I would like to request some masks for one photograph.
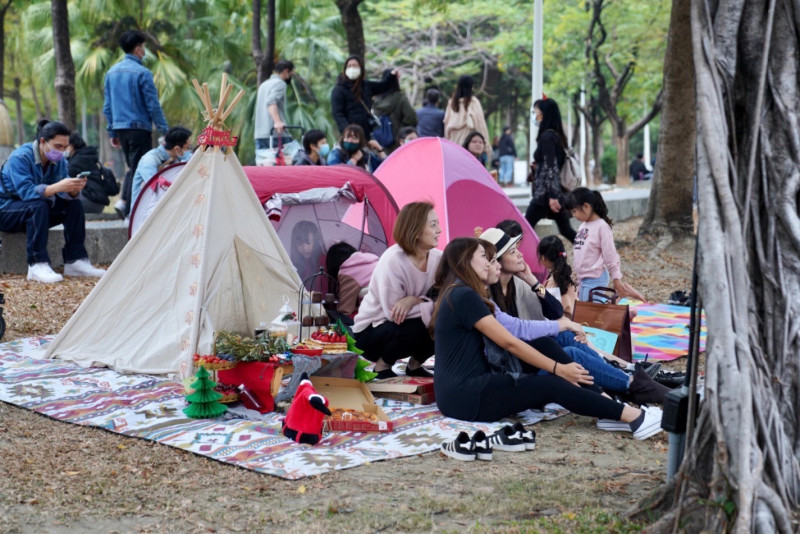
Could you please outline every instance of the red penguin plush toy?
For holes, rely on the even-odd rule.
[[[325,415],[331,416],[331,412],[327,407],[329,403],[325,397],[317,393],[307,375],[304,374],[296,392],[292,403],[282,425],[282,432],[288,438],[300,443],[315,445],[321,440],[323,421]]]

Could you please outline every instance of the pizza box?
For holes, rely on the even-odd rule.
[[[380,398],[405,402],[420,405],[429,405],[435,403],[435,394],[433,393],[418,394],[414,393],[403,393],[381,392],[376,392],[376,396]]]
[[[393,423],[386,415],[380,407],[376,405],[374,397],[364,384],[357,380],[331,377],[313,376],[310,379],[317,392],[328,399],[330,409],[339,408],[362,411],[376,415],[378,421],[340,420],[326,419],[326,426],[333,431],[380,432],[391,432],[393,428]]]
[[[386,398],[408,402],[416,404],[430,404],[435,402],[434,381],[433,377],[420,377],[398,376],[378,381],[372,381],[367,384],[368,389],[378,397]]]

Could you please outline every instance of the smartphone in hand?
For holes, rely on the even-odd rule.
[[[89,171],[83,171],[77,175],[77,178],[88,178],[88,176],[92,173]]]

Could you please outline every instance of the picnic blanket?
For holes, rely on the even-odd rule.
[[[689,339],[690,307],[664,304],[652,304],[628,302],[637,313],[631,323],[631,330],[633,341],[634,361],[644,360],[646,354],[648,360],[659,360],[664,361],[673,360],[686,355],[689,350]],[[704,313],[701,320],[700,351],[704,351],[707,333]]]
[[[281,414],[270,413],[253,419],[244,418],[238,410],[217,420],[198,420],[186,418],[181,410],[186,406],[182,384],[161,377],[142,375],[125,375],[106,368],[83,368],[73,363],[59,360],[42,360],[44,347],[53,337],[35,337],[0,344],[0,400],[70,423],[95,427],[121,434],[153,441],[255,471],[289,479],[297,479],[377,461],[425,453],[438,449],[441,442],[452,439],[462,430],[471,433],[479,429],[489,434],[507,423],[470,423],[444,417],[435,406],[421,406],[381,399],[377,401],[395,424],[392,433],[368,433],[344,432],[328,433],[317,446],[299,445],[284,438],[280,429]],[[517,416],[526,425],[557,417],[567,412],[556,405],[549,405],[542,411],[529,410]]]

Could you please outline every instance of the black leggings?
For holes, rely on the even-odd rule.
[[[505,417],[530,409],[538,409],[551,402],[557,403],[573,413],[593,417],[620,420],[624,406],[591,390],[575,386],[560,377],[549,375],[525,374],[516,380],[511,375],[492,375],[481,396],[479,409],[474,421],[496,421]]]
[[[574,242],[577,233],[570,224],[570,215],[563,207],[558,213],[552,212],[548,206],[535,205],[532,201],[526,210],[525,217],[533,229],[539,221],[544,218],[550,219],[555,221],[560,233],[571,242]]]
[[[420,318],[407,319],[399,325],[389,320],[376,327],[369,326],[361,332],[355,334],[356,346],[364,352],[363,356],[369,361],[376,362],[381,359],[391,366],[398,360],[410,356],[421,364],[434,354],[434,342],[429,333],[428,329]]]
[[[515,382],[506,375],[494,375],[482,393],[479,412],[475,420],[482,421],[495,421],[504,417],[532,408],[540,408],[550,402],[555,402],[580,415],[619,420],[624,406],[603,396],[602,389],[594,385],[584,385],[577,387],[563,379],[552,375],[537,375],[539,369],[523,361],[522,364],[524,375]],[[574,362],[553,337],[545,336],[528,342],[532,347],[560,364],[568,364]],[[544,369],[550,373],[553,369]]]

